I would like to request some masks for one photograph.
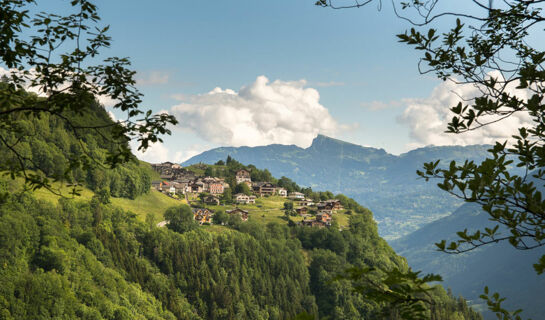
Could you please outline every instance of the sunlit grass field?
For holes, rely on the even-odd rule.
[[[155,222],[164,221],[163,214],[170,207],[188,203],[184,200],[176,200],[153,189],[148,193],[140,196],[133,200],[125,198],[111,198],[111,204],[136,214],[143,222],[148,214],[152,214]],[[206,207],[215,211],[222,210],[230,210],[237,207],[249,212],[249,219],[264,225],[273,222],[283,224],[287,223],[283,208],[285,202],[290,200],[277,196],[257,198],[255,204],[244,204],[217,206],[201,205],[197,197],[192,197],[192,204],[196,206]],[[90,189],[83,187],[78,187],[77,191],[79,195],[72,195],[72,187],[64,187],[60,188],[60,183],[53,183],[53,187],[56,192],[60,192],[64,197],[76,200],[90,200],[94,194]],[[37,199],[44,200],[56,204],[61,196],[43,188],[37,190],[31,191]],[[341,228],[348,226],[348,220],[350,216],[343,211],[340,211],[332,216],[338,223]],[[17,179],[9,184],[13,185],[12,190],[22,190],[23,186],[23,179]],[[211,232],[222,232],[227,228],[220,226],[202,226]],[[289,218],[294,222],[298,222],[302,220],[302,216],[296,215]],[[297,207],[297,202],[294,202],[294,206]]]
[[[157,222],[163,220],[163,213],[170,207],[188,203],[184,200],[176,200],[153,189],[148,193],[140,196],[133,200],[125,198],[117,198],[111,197],[111,201],[112,205],[117,206],[125,210],[135,213],[140,219],[145,220],[146,214],[151,213]],[[79,195],[72,195],[72,187],[61,187],[60,183],[56,182],[51,185],[56,193],[60,193],[60,195],[43,188],[31,191],[37,199],[47,201],[56,204],[61,197],[64,197],[76,200],[90,200],[94,194],[90,189],[83,187],[78,187],[77,191]],[[23,188],[23,179],[16,179],[10,183],[13,191],[21,191]]]
[[[215,206],[204,205],[204,207],[211,209],[215,211],[220,210],[231,210],[237,207],[249,212],[249,220],[258,222],[265,225],[271,222],[275,222],[283,224],[287,223],[287,222],[283,208],[285,202],[291,200],[277,196],[267,197],[257,198],[255,204],[241,204],[235,205]],[[347,211],[340,211],[333,215],[333,217],[338,222],[340,227],[344,227],[348,226],[348,220],[350,215],[344,213]],[[302,216],[296,215],[289,218],[296,223],[302,220]],[[199,206],[199,202],[195,200],[194,204]],[[294,206],[297,207],[297,202],[294,202]]]

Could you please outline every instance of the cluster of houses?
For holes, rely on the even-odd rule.
[[[269,182],[252,182],[250,172],[243,169],[236,172],[235,179],[237,184],[243,183],[247,185],[254,195],[259,197],[270,196],[279,195],[277,196],[287,197],[288,195],[287,190],[284,188],[276,186]],[[251,199],[249,199],[249,203],[251,203]]]
[[[169,162],[158,164],[152,164],[152,168],[160,174],[161,180],[152,181],[152,188],[171,195],[181,195],[189,193],[193,193],[197,194],[202,193],[208,193],[212,195],[219,195],[223,194],[226,188],[229,188],[229,184],[222,178],[212,177],[199,177],[193,172],[181,167],[179,164],[174,164]]]
[[[288,192],[285,188],[279,187],[269,182],[253,182],[249,171],[243,169],[236,172],[235,178],[236,184],[246,184],[251,191],[252,195],[241,193],[232,195],[233,202],[240,204],[255,204],[257,197],[274,196],[280,196],[296,201],[298,206],[294,209],[303,218],[299,225],[321,227],[330,226],[333,214],[337,211],[344,209],[339,200],[333,199],[314,203],[311,199],[306,199],[304,194],[299,192]],[[169,162],[158,164],[152,164],[153,169],[160,174],[161,180],[152,181],[152,188],[172,196],[179,195],[208,193],[203,199],[204,203],[211,205],[220,205],[220,197],[229,186],[223,178],[198,176],[193,172],[181,167],[180,165]],[[213,210],[205,208],[193,208],[194,220],[201,224],[212,224]],[[248,218],[248,211],[238,208],[225,211],[230,215],[236,214],[245,222]],[[311,216],[311,211],[317,214]]]
[[[182,195],[190,193],[196,194],[207,193],[211,195],[204,201],[210,204],[219,203],[218,196],[224,193],[225,189],[229,188],[229,184],[223,178],[213,177],[199,177],[193,172],[183,168],[178,164],[169,162],[158,164],[152,164],[152,168],[160,174],[161,180],[152,181],[152,187],[157,190],[172,195]],[[248,195],[240,193],[233,195],[233,202],[249,204],[255,203],[256,197],[272,196],[276,195],[284,197],[288,197],[287,189],[276,186],[269,182],[252,182],[251,175],[249,171],[243,169],[236,172],[235,179],[237,185],[243,183],[247,185],[254,195]],[[304,195],[297,193],[294,197],[304,197]]]
[[[301,206],[295,208],[297,213],[304,218],[300,223],[300,225],[307,226],[314,226],[321,227],[330,226],[331,224],[333,214],[338,211],[344,209],[340,201],[336,199],[332,199],[315,203],[311,200],[305,199],[297,203]],[[311,208],[318,213],[314,216],[310,215]]]
[[[215,195],[219,195],[223,194],[226,188],[230,187],[222,178],[212,177],[185,177],[174,180],[162,180],[152,181],[152,187],[159,191],[171,194],[172,195],[182,195],[188,193],[195,193],[197,194],[206,192]]]

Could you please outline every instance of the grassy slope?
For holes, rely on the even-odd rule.
[[[151,190],[150,193],[140,196],[134,200],[123,198],[112,198],[112,204],[118,206],[135,213],[143,219],[144,219],[148,213],[153,213],[155,221],[159,221],[163,220],[163,214],[166,209],[170,207],[182,204],[186,204],[186,200],[175,200],[155,190]]]
[[[249,220],[256,221],[265,224],[273,222],[284,224],[286,223],[284,212],[282,209],[284,202],[288,201],[287,199],[277,196],[272,197],[256,198],[256,204],[240,204],[238,207],[249,212]],[[349,215],[344,214],[344,210],[332,215],[338,222],[341,227],[344,227],[348,225],[348,221]],[[228,205],[224,206],[204,206],[213,210],[229,210],[234,208],[234,205]],[[295,222],[301,221],[302,217],[299,216],[289,217]],[[293,204],[297,207],[297,201]]]
[[[148,213],[153,214],[155,222],[163,221],[163,213],[169,207],[188,203],[184,200],[175,200],[155,190],[150,190],[150,193],[140,196],[133,200],[125,198],[111,198],[112,204],[134,213],[138,215],[143,221]],[[289,201],[281,196],[257,198],[256,204],[241,204],[237,206],[242,209],[247,210],[250,214],[249,220],[256,221],[265,225],[271,222],[276,222],[282,224],[286,223],[283,207],[284,202]],[[45,189],[38,189],[33,192],[36,198],[54,203],[61,197]],[[80,195],[73,199],[89,200],[93,197],[94,193],[90,190],[86,188],[79,188]],[[347,226],[349,215],[339,212],[333,216],[338,222],[341,227]],[[225,206],[204,206],[214,210],[229,210],[235,208],[235,205],[227,205]],[[205,226],[209,231],[216,232],[222,232],[225,227],[217,226]],[[73,197],[70,193],[72,189],[67,187],[60,190],[63,195],[69,198]],[[18,179],[11,184],[17,187],[14,188],[21,190],[23,182],[22,179]],[[302,220],[300,216],[290,217],[295,223]],[[199,204],[198,197],[193,197],[193,204]],[[59,184],[54,184],[54,188],[58,188]]]
[[[118,206],[126,210],[131,211],[138,215],[143,221],[149,212],[154,215],[155,222],[163,220],[163,214],[166,209],[170,207],[182,204],[186,204],[186,200],[175,200],[155,190],[149,190],[151,191],[147,194],[142,195],[133,200],[125,198],[110,198],[113,205]],[[45,189],[39,189],[33,192],[36,198],[54,203],[61,197]],[[94,193],[90,190],[86,188],[80,188],[80,196],[73,197],[74,199],[89,200],[91,199]],[[65,196],[71,198],[70,192],[72,188],[62,188],[61,193]],[[58,187],[58,184],[53,186]],[[20,182],[22,186],[22,179]]]

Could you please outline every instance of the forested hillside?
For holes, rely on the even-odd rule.
[[[28,193],[11,196],[0,205],[0,252],[3,266],[0,271],[1,313],[4,319],[48,319],[53,317],[95,319],[290,319],[303,312],[333,319],[358,319],[377,316],[387,308],[368,301],[352,290],[354,284],[347,280],[331,281],[343,270],[351,265],[406,268],[405,262],[378,236],[370,215],[357,215],[350,219],[350,230],[304,228],[275,224],[264,226],[250,221],[239,225],[238,230],[224,228],[220,231],[208,231],[200,228],[181,234],[139,221],[135,215],[109,204],[103,204],[98,196],[89,201],[63,200],[56,206],[36,200]],[[477,315],[447,296],[443,289],[437,288],[434,292],[435,302],[433,313],[436,319],[480,319]],[[390,319],[399,319],[393,312]]]
[[[108,157],[114,153],[116,148],[128,148],[128,140],[113,140],[111,132],[117,129],[105,109],[93,98],[87,97],[86,108],[78,112],[67,110],[63,110],[63,117],[71,119],[70,124],[48,113],[21,115],[14,115],[9,118],[10,125],[18,129],[14,131],[8,131],[0,125],[1,136],[7,141],[0,145],[0,170],[19,170],[22,165],[34,172],[26,172],[27,177],[36,174],[36,180],[45,178],[61,181],[65,184],[76,185],[84,185],[95,191],[107,188],[112,196],[135,199],[138,195],[149,192],[152,172],[149,165],[142,164],[133,156],[123,164],[113,168],[108,168],[104,166]],[[44,100],[34,94],[21,92],[26,102]],[[69,161],[83,156],[84,160],[77,167],[69,168]],[[7,144],[21,156],[16,157],[14,152],[6,146]],[[92,126],[103,126],[99,129],[85,129]],[[82,128],[76,130],[68,126]],[[4,82],[0,86],[7,86]]]
[[[285,176],[291,178],[300,185],[318,190],[329,190],[347,195],[372,210],[378,223],[381,235],[387,239],[393,239],[411,232],[428,223],[451,213],[453,209],[463,203],[438,189],[433,183],[427,183],[422,179],[417,179],[416,170],[421,169],[423,163],[440,159],[447,163],[452,160],[473,159],[484,159],[488,146],[473,146],[425,147],[397,156],[388,153],[381,149],[365,147],[318,135],[314,140],[311,146],[305,149],[292,145],[274,145],[255,147],[226,147],[209,150],[186,161],[183,165],[202,163],[212,164],[224,159],[229,155],[246,165],[253,164],[258,167],[270,169],[271,174],[278,177]]]

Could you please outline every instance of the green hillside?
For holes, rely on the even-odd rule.
[[[371,216],[357,215],[351,217],[348,230],[289,227],[276,223],[262,224],[249,221],[234,228],[213,226],[203,227],[182,234],[148,225],[112,204],[102,204],[95,198],[90,201],[61,199],[56,206],[26,193],[9,196],[0,206],[0,255],[4,268],[0,269],[0,294],[2,298],[0,313],[4,319],[46,319],[54,317],[104,319],[289,319],[302,312],[337,319],[375,318],[387,310],[388,306],[367,301],[353,291],[350,281],[332,281],[343,269],[353,266],[397,267],[405,270],[406,264],[377,234]],[[440,287],[432,293],[437,304],[433,312],[442,319],[459,319],[458,302],[448,296]],[[480,319],[467,310],[462,319]]]
[[[155,190],[150,190],[149,192],[138,196],[134,199],[110,197],[112,204],[123,209],[135,213],[143,222],[147,215],[151,214],[157,222],[163,220],[163,213],[170,207],[188,203],[184,200],[177,200],[167,196]],[[53,204],[57,204],[59,200],[64,197],[69,199],[90,201],[95,193],[86,187],[78,187],[78,193],[80,194],[75,196],[71,194],[73,188],[69,187],[61,187],[61,184],[57,182],[52,184],[53,189],[61,194],[54,193],[46,189],[38,189],[31,192],[36,199],[46,201]],[[18,179],[14,181],[5,181],[4,183],[11,185],[9,189],[11,193],[20,192],[23,188],[24,183],[22,179]]]

